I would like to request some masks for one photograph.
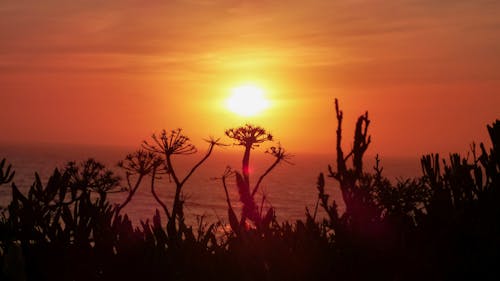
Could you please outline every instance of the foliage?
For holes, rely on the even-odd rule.
[[[362,160],[371,142],[368,132],[370,121],[367,113],[360,116],[356,124],[354,141],[349,151],[344,153],[342,142],[342,113],[336,100],[337,134],[335,165],[328,166],[327,178],[320,172],[316,185],[318,199],[313,214],[307,208],[304,220],[280,223],[259,212],[254,198],[264,177],[289,156],[279,144],[266,151],[276,159],[252,186],[248,169],[251,148],[274,139],[264,128],[250,125],[228,130],[226,134],[245,149],[241,172],[227,169],[222,178],[229,210],[230,231],[224,228],[221,223],[206,223],[202,217],[194,228],[184,223],[182,189],[187,180],[210,155],[219,141],[210,138],[207,153],[189,170],[184,178],[178,178],[173,155],[193,154],[197,151],[180,129],[154,136],[152,142],[145,142],[143,148],[129,155],[119,165],[125,172],[125,188],[119,189],[119,178],[97,161],[90,159],[79,164],[70,162],[62,170],[56,168],[45,185],[36,173],[34,182],[24,194],[15,182],[13,169],[3,159],[0,163],[0,186],[11,190],[11,202],[0,218],[0,280],[151,280],[155,279],[178,280],[474,280],[495,280],[500,273],[496,264],[500,256],[500,119],[487,127],[492,143],[488,150],[484,144],[474,145],[468,159],[452,153],[446,161],[436,154],[423,156],[421,162],[423,175],[419,178],[391,182],[384,177],[381,162],[377,155],[375,167],[367,173]],[[158,209],[151,220],[142,221],[135,227],[124,212],[125,205],[130,203],[145,179],[149,179],[151,191],[167,216],[164,223]],[[174,201],[169,204],[157,196],[155,184],[162,175],[170,177],[175,185]],[[228,193],[226,179],[235,177],[241,200],[245,205],[240,221],[233,210]],[[122,204],[112,205],[107,195],[113,192],[126,192]],[[341,189],[342,198],[332,199],[328,190],[332,187]],[[242,228],[246,218],[255,224],[256,228]],[[319,207],[324,211],[324,219],[318,220]],[[338,200],[343,200],[346,210],[340,210]]]
[[[0,185],[9,183],[10,182],[11,182],[15,174],[15,172],[13,171],[11,171],[12,166],[10,165],[9,164],[4,172],[4,168],[6,161],[5,157],[0,163]]]

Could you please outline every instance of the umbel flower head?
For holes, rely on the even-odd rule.
[[[232,139],[236,140],[236,145],[240,145],[251,148],[258,147],[260,143],[267,141],[272,141],[274,137],[263,128],[259,126],[255,126],[250,124],[245,124],[245,126],[240,127],[236,128],[232,128],[225,131],[225,134]]]
[[[119,161],[118,166],[122,168],[129,174],[134,175],[132,174],[146,175],[150,173],[154,168],[159,166],[163,162],[161,158],[160,158],[150,151],[146,151],[141,149],[133,153],[127,155],[124,161]]]
[[[171,130],[169,134],[164,129],[158,137],[156,134],[151,135],[154,142],[151,144],[144,140],[143,146],[146,150],[158,153],[167,155],[182,154],[182,155],[193,154],[197,152],[196,147],[190,143],[190,139],[186,136],[182,134],[182,129],[178,128],[179,129]]]

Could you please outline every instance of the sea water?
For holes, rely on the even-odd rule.
[[[258,206],[263,205],[263,211],[272,206],[276,211],[278,221],[293,221],[305,218],[306,207],[313,212],[318,198],[316,183],[319,173],[328,174],[328,164],[335,163],[335,155],[297,153],[290,159],[290,163],[283,163],[277,166],[264,180],[256,197]],[[0,145],[0,160],[5,157],[16,173],[13,181],[25,194],[33,182],[37,171],[44,185],[56,167],[60,169],[69,161],[81,162],[91,157],[104,164],[122,178],[121,185],[125,186],[124,173],[116,164],[128,154],[133,152],[135,148],[125,147],[69,145],[17,145]],[[182,188],[185,199],[185,212],[189,222],[195,223],[197,218],[204,216],[207,222],[227,221],[227,203],[221,177],[228,166],[235,170],[241,170],[242,147],[222,148],[217,147],[211,156],[193,175]],[[131,202],[122,210],[135,222],[150,219],[157,209],[162,210],[151,194],[151,178],[146,178]],[[385,176],[393,180],[415,177],[419,175],[419,159],[399,158],[381,158]],[[273,162],[274,158],[260,150],[253,150],[251,157],[251,180],[254,185],[260,176]],[[204,155],[202,150],[198,154],[189,156],[175,155],[172,162],[177,175],[182,179],[193,165]],[[155,184],[155,190],[170,209],[176,186],[164,174]],[[327,177],[325,189],[337,203],[341,212],[344,207],[338,185],[334,179]],[[235,210],[239,212],[241,206],[234,178],[230,177],[227,183],[230,200]],[[2,185],[0,189],[0,206],[4,207],[9,204],[11,196],[10,185]],[[117,193],[110,196],[112,202],[118,204],[124,200],[126,193]],[[374,161],[372,157],[366,157],[365,170],[372,170]],[[320,207],[319,214],[323,214]]]

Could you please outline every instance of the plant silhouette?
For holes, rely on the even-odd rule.
[[[130,202],[140,186],[144,177],[153,173],[153,171],[156,171],[163,161],[162,159],[156,156],[153,152],[148,152],[143,150],[139,150],[135,152],[126,156],[125,161],[119,161],[118,166],[124,169],[126,174],[126,180],[128,195],[124,201],[124,202],[117,206],[116,214],[119,215],[120,211]],[[160,201],[153,189],[153,193],[157,201],[164,205],[164,210],[168,215],[168,210],[161,200]],[[135,177],[135,179],[132,184],[132,177]]]
[[[4,172],[5,162],[6,164],[6,160],[4,157],[0,163],[0,185],[10,183],[14,177],[15,173],[15,172],[11,170],[12,167],[9,163]]]
[[[10,189],[10,203],[0,214],[0,280],[152,280],[162,278],[168,280],[452,280],[497,280],[500,272],[497,265],[500,255],[500,119],[487,127],[492,147],[472,145],[470,154],[465,158],[453,153],[444,159],[438,154],[424,155],[421,160],[422,177],[391,182],[383,174],[382,160],[377,156],[373,170],[364,167],[364,156],[372,140],[368,132],[370,122],[367,112],[358,118],[351,150],[346,152],[342,146],[343,116],[339,103],[335,100],[336,126],[336,164],[326,167],[328,178],[321,172],[316,182],[317,202],[312,215],[307,208],[304,220],[277,223],[272,206],[263,214],[263,203],[259,206],[256,199],[264,179],[280,163],[290,157],[280,145],[273,146],[266,151],[275,159],[252,185],[250,167],[251,149],[275,139],[264,128],[251,125],[226,130],[226,135],[244,148],[241,171],[227,169],[222,177],[228,208],[231,229],[220,228],[221,223],[210,223],[201,218],[195,226],[185,224],[182,191],[186,182],[211,155],[219,140],[209,139],[207,152],[187,172],[183,179],[178,176],[173,155],[195,154],[196,149],[180,129],[163,132],[126,157],[119,165],[125,172],[125,179],[121,179],[99,162],[91,159],[79,163],[70,162],[60,169],[55,169],[45,184],[36,173],[33,185],[24,188],[17,185],[12,166],[4,159],[0,163],[0,188]],[[135,224],[127,217],[126,206],[133,203],[141,185],[147,184],[148,179],[152,194],[167,216],[164,223],[158,209],[152,218]],[[176,187],[172,204],[160,199],[156,190],[160,177],[169,177]],[[229,196],[227,179],[234,176],[243,207],[240,220],[234,211]],[[123,201],[113,205],[108,194],[123,191]],[[339,188],[343,198],[331,198],[329,188]],[[339,210],[340,200],[345,204],[345,210]],[[256,227],[246,229],[247,220]]]
[[[229,129],[224,133],[230,138],[235,140],[235,145],[243,146],[244,150],[241,173],[236,171],[227,170],[222,178],[223,185],[227,200],[230,224],[234,231],[239,232],[240,228],[245,226],[248,219],[260,228],[267,227],[274,218],[274,208],[270,207],[264,216],[262,210],[264,202],[264,197],[259,210],[259,206],[255,201],[255,196],[259,189],[263,180],[280,162],[285,161],[290,157],[280,145],[271,147],[265,152],[272,155],[275,159],[273,163],[259,176],[256,184],[252,187],[250,180],[250,155],[252,150],[267,141],[273,141],[273,136],[262,127],[246,124],[245,126]],[[238,221],[230,202],[229,195],[227,190],[226,177],[234,174],[241,201],[243,205],[240,221]]]
[[[144,141],[143,148],[152,153],[146,161],[151,162],[150,172],[152,172],[151,190],[156,200],[162,207],[168,219],[167,226],[168,236],[175,241],[182,239],[183,231],[187,230],[184,220],[184,210],[183,212],[184,199],[182,195],[182,190],[185,184],[194,173],[210,156],[215,146],[220,145],[219,139],[211,138],[207,141],[209,145],[206,153],[197,163],[192,166],[184,178],[180,178],[174,166],[172,157],[175,155],[186,155],[195,154],[197,151],[196,147],[192,144],[187,136],[183,135],[181,129],[176,129],[169,132],[163,130],[159,136],[155,135],[152,136],[152,142]],[[162,164],[163,171],[169,178],[173,179],[175,186],[175,194],[170,212],[166,204],[156,194],[154,185],[160,161]],[[128,168],[132,166],[132,160],[129,160]],[[153,156],[158,157],[153,160]]]

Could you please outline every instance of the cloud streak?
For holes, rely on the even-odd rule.
[[[363,67],[363,62],[388,61],[393,64],[432,60],[436,62],[452,60],[463,62],[463,67],[475,67],[475,60],[480,62],[498,60],[498,56],[490,50],[500,49],[499,39],[493,35],[499,33],[500,5],[495,1],[408,1],[308,1],[306,5],[301,1],[232,1],[170,1],[166,4],[160,1],[108,1],[104,4],[91,1],[52,1],[41,3],[37,1],[17,1],[2,3],[0,10],[0,57],[4,63],[0,66],[3,72],[14,71],[92,71],[102,69],[119,72],[158,72],[162,67],[166,70],[184,65],[202,69],[208,64],[229,68],[238,66],[247,67],[251,59],[262,67],[274,67],[281,62],[282,68],[302,66],[306,68],[329,65],[334,69],[346,65]],[[74,65],[68,65],[67,61],[74,61]],[[88,58],[84,63],[82,57]]]

